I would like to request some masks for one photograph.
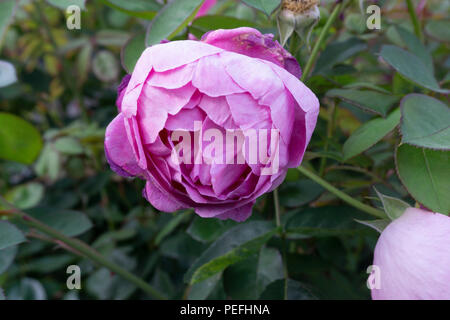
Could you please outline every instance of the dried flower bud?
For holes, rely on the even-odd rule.
[[[288,40],[292,35],[294,31],[304,40],[308,43],[309,41],[309,36],[314,27],[320,19],[319,0],[283,0],[280,12],[277,19],[281,43],[284,46]]]

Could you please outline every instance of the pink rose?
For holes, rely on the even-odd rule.
[[[244,221],[249,217],[256,199],[263,194],[276,188],[284,179],[287,169],[299,166],[315,126],[319,110],[318,99],[298,78],[301,73],[297,61],[274,40],[272,35],[263,35],[258,31],[249,27],[231,30],[218,30],[206,34],[201,41],[177,41],[156,45],[146,49],[140,58],[131,77],[123,81],[117,102],[120,113],[107,128],[105,142],[105,153],[112,169],[120,175],[139,177],[147,181],[143,195],[159,211],[170,212],[186,208],[194,208],[196,213],[202,217]]]
[[[200,8],[196,16],[196,17],[200,17],[208,14],[208,13],[212,7],[214,7],[217,1],[218,0],[205,0],[203,4]]]
[[[409,300],[426,299],[450,299],[450,217],[440,214],[413,208],[408,208],[402,216],[395,220],[384,230],[379,239],[375,250],[374,265],[379,272],[379,288],[372,289],[372,298],[377,300],[384,299]]]

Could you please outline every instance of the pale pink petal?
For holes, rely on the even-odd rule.
[[[438,213],[434,213],[414,208],[408,208],[403,215],[392,222],[382,233],[376,246],[374,257],[374,264],[379,272],[379,287],[372,289],[372,298],[378,300],[392,299],[399,300],[450,300],[450,217]]]
[[[222,57],[219,55],[212,55],[201,59],[198,63],[192,82],[193,86],[199,89],[199,91],[211,97],[217,97],[235,93],[245,92],[246,90],[237,85],[225,70],[225,66]]]

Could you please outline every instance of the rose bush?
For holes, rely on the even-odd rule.
[[[382,299],[450,299],[450,245],[450,217],[443,215],[409,207],[401,217],[393,221],[382,233],[376,246],[373,264],[379,268],[380,274],[380,287],[372,289],[372,298],[377,300]]]
[[[244,221],[250,216],[256,199],[263,194],[276,188],[284,179],[287,169],[299,166],[315,126],[319,110],[318,98],[297,78],[302,74],[297,61],[274,40],[272,35],[264,35],[252,28],[241,28],[230,30],[218,30],[205,34],[201,41],[177,41],[156,45],[146,49],[140,58],[131,77],[127,76],[119,88],[118,108],[119,114],[106,129],[105,152],[112,169],[120,175],[138,177],[147,180],[143,195],[159,211],[171,212],[186,208],[194,208],[196,213],[203,217]],[[213,129],[226,135],[229,130],[255,130],[260,131],[277,130],[279,136],[270,138],[272,163],[275,149],[278,156],[278,168],[269,175],[261,173],[270,163],[248,161],[253,156],[245,150],[245,139],[233,147],[232,159],[242,156],[246,160],[241,163],[228,163],[229,156],[216,151],[216,158],[197,162],[200,152],[193,155],[194,161],[175,162],[172,156],[178,145],[172,139],[174,131],[188,132],[195,150],[207,151],[209,145],[197,134],[196,121],[202,131]],[[226,141],[222,140],[222,152],[226,149]],[[227,157],[227,161],[214,161],[221,157]]]

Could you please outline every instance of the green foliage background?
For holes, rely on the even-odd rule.
[[[138,299],[164,297],[173,299],[370,299],[365,280],[379,233],[354,220],[374,220],[369,214],[353,207],[297,170],[290,170],[286,181],[279,189],[281,219],[277,222],[272,193],[260,198],[249,221],[240,223],[199,218],[189,211],[170,214],[159,213],[142,198],[143,181],[120,178],[111,172],[104,158],[103,143],[105,128],[116,114],[116,88],[122,76],[131,71],[143,48],[164,39],[186,39],[189,33],[199,37],[208,30],[248,26],[277,35],[276,16],[277,1],[220,0],[209,15],[194,19],[201,0],[177,0],[164,6],[165,1],[73,0],[3,0],[0,4],[0,193],[13,207],[0,204],[0,299]],[[375,191],[448,215],[450,211],[450,111],[448,107],[450,22],[448,1],[427,1],[415,25],[407,9],[408,1],[376,1],[382,9],[382,30],[368,30],[365,25],[368,15],[359,6],[360,1],[344,1],[338,17],[320,44],[318,59],[304,81],[321,99],[321,108],[318,125],[302,166],[361,203],[377,208],[381,207]],[[321,19],[312,34],[310,46],[315,45],[335,7],[334,1],[321,1]],[[70,291],[66,288],[67,266],[77,264],[82,269],[82,289]],[[65,10],[70,3],[81,6],[81,30],[67,30]],[[304,68],[312,57],[307,45],[292,37],[288,46]],[[75,237],[89,245],[89,249],[76,250],[78,242],[64,243],[63,237]],[[46,226],[59,233],[44,232]],[[423,1],[411,1],[415,7]]]

